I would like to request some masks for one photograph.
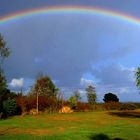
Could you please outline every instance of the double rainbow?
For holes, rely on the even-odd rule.
[[[97,7],[80,6],[56,6],[52,7],[48,7],[36,8],[23,11],[18,12],[1,17],[0,18],[0,24],[3,24],[11,21],[20,19],[20,18],[32,16],[42,14],[47,14],[45,15],[52,14],[83,14],[97,15],[109,17],[124,21],[134,24],[140,25],[140,19],[129,15],[118,12],[115,12],[111,10],[96,8]]]

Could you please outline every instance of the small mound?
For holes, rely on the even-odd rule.
[[[59,111],[59,113],[72,113],[74,111],[68,106],[63,106]]]

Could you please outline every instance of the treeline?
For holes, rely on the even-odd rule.
[[[15,115],[36,114],[44,112],[50,113],[59,112],[64,107],[69,107],[71,111],[79,112],[83,112],[99,110],[133,110],[139,108],[140,108],[140,103],[121,103],[120,104],[119,99],[116,95],[112,93],[108,93],[104,95],[104,99],[102,100],[106,103],[98,103],[96,102],[97,98],[96,94],[95,87],[91,86],[92,85],[89,86],[85,89],[88,101],[89,102],[82,102],[81,98],[80,93],[78,90],[73,93],[69,99],[65,100],[61,92],[54,84],[51,79],[47,76],[42,76],[38,77],[35,83],[31,89],[28,94],[24,95],[22,92],[18,93],[14,93],[9,90],[8,90],[5,85],[5,90],[2,91],[0,95],[1,104],[0,111],[0,118],[4,118]],[[66,112],[64,113],[68,113],[70,112]]]

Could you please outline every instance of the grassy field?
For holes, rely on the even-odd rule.
[[[106,111],[100,112],[91,112],[83,113],[61,114],[44,114],[36,116],[32,116],[28,115],[23,117],[21,116],[15,117],[0,121],[0,140],[140,140],[140,110],[136,110],[138,111],[130,112],[104,112]]]

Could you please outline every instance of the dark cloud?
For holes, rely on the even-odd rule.
[[[118,64],[113,64],[106,66],[102,66],[97,69],[93,69],[93,74],[98,80],[99,78],[99,84],[102,84],[108,86],[123,87],[127,86],[128,87],[130,86],[131,87],[135,85],[134,81],[135,77],[134,72],[135,72],[135,68],[128,68]]]
[[[95,69],[93,69],[93,73],[92,73],[98,80],[98,82],[96,82],[96,88],[98,95],[98,96],[99,101],[104,101],[102,100],[103,98],[105,93],[109,93],[110,92],[116,94],[119,98],[121,102],[129,102],[127,101],[135,102],[133,101],[138,102],[140,98],[138,92],[139,94],[138,90],[135,85],[135,68],[133,67],[125,67],[119,64],[112,64],[110,65],[102,66]]]
[[[6,62],[5,67],[5,71],[9,82],[14,78],[34,79],[38,73],[42,72],[43,73],[51,76],[53,80],[58,80],[57,85],[65,87],[78,87],[80,84],[80,79],[82,78],[83,74],[89,71],[92,71],[92,67],[96,67],[99,65],[106,65],[113,62],[116,63],[124,58],[128,58],[130,53],[135,53],[137,50],[140,43],[138,36],[138,27],[130,24],[126,24],[126,22],[122,22],[108,17],[106,19],[101,16],[81,15],[67,14],[57,14],[55,15],[40,15],[32,17],[28,17],[13,21],[0,26],[0,32],[4,35],[7,42],[12,51],[10,58]],[[109,67],[103,67],[98,71],[94,70],[93,75],[99,79],[100,79],[103,84],[108,84],[113,83],[117,85],[130,82],[128,77],[130,74],[128,70],[123,70],[118,66],[111,66]],[[120,79],[119,77],[123,77]]]

